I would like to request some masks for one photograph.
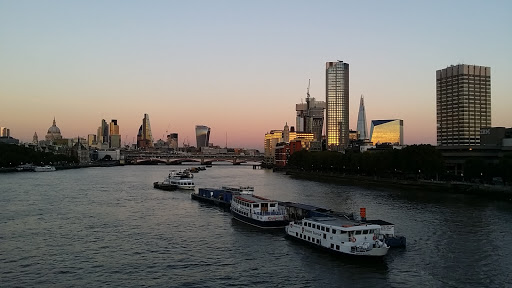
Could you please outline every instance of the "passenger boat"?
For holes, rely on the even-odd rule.
[[[248,186],[230,187],[232,186],[225,186],[219,189],[213,188],[199,188],[197,193],[191,193],[191,199],[195,200],[208,203],[225,208],[230,208],[233,195],[253,194],[254,190],[254,187]]]
[[[188,190],[193,190],[195,189],[195,185],[193,181],[194,180],[183,178],[171,178],[170,181],[171,184],[177,185],[178,190],[179,189]]]
[[[153,183],[154,187],[155,188],[168,191],[173,191],[178,189],[178,186],[175,184],[171,183],[171,177],[169,174],[169,176],[165,178],[162,182],[155,182]]]
[[[34,169],[35,172],[51,172],[56,171],[56,168],[54,166],[46,165],[44,166],[36,166]]]
[[[277,201],[268,199],[251,194],[243,194],[232,197],[230,209],[234,218],[242,222],[261,228],[281,228],[286,226],[289,222],[288,222],[284,208],[279,206]]]
[[[299,220],[317,217],[337,217],[352,220],[350,221],[360,222],[362,221],[366,223],[380,225],[380,231],[379,235],[386,244],[391,247],[406,247],[406,237],[404,236],[395,235],[395,224],[382,220],[372,220],[366,218],[366,208],[360,208],[360,213],[348,213],[340,212],[301,203],[287,202],[279,202],[279,205],[285,207],[287,217],[291,220]]]
[[[381,226],[375,224],[359,223],[346,219],[334,217],[312,217],[294,221],[289,223],[285,228],[286,236],[295,239],[308,243],[314,246],[323,248],[333,252],[351,255],[381,257],[386,255],[389,249],[388,245],[379,239]]]

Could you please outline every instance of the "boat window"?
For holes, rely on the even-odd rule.
[[[320,244],[320,239],[316,239],[317,244]]]
[[[311,241],[311,239],[309,235],[308,237],[308,241]]]
[[[253,208],[258,208],[259,207],[259,203],[255,204],[253,204]]]
[[[326,227],[326,232],[330,232],[330,228]]]
[[[336,245],[336,250],[340,250],[340,246],[338,245]]]
[[[336,234],[336,229],[332,229],[332,233],[335,234]]]
[[[373,228],[372,230],[369,230],[370,235],[371,234],[375,233],[374,232]]]
[[[312,224],[312,228],[316,228],[316,225],[314,224]]]
[[[308,222],[308,227],[311,227],[311,223]]]
[[[361,231],[359,230],[357,231],[355,231],[355,235],[361,235]]]
[[[325,227],[323,226],[321,226],[321,231],[325,231]]]
[[[347,232],[348,231],[340,230],[340,234],[346,234]]]
[[[272,203],[268,205],[271,207],[275,207],[275,205],[276,204]]]
[[[334,249],[334,244],[331,243],[331,249]]]
[[[362,234],[368,234],[368,230],[364,230],[363,229]]]

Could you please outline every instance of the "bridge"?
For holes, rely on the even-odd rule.
[[[242,159],[240,160],[236,158],[215,158],[211,159],[199,158],[156,158],[148,157],[150,158],[142,157],[132,159],[128,162],[135,164],[142,165],[155,165],[159,164],[174,165],[179,165],[185,162],[197,162],[203,165],[211,165],[215,162],[230,162],[234,165],[239,165],[243,163],[247,163],[247,161]]]

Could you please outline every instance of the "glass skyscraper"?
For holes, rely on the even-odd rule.
[[[363,95],[361,95],[359,111],[358,115],[357,128],[358,135],[359,139],[363,140],[368,139],[367,125],[365,108]]]
[[[347,147],[349,140],[349,64],[341,61],[335,62],[327,62],[326,65],[326,117],[326,129],[327,147],[329,150],[340,151]]]
[[[397,119],[392,120],[371,120],[370,141],[374,144],[382,144],[387,143],[395,145],[403,145],[403,120]]]
[[[210,128],[206,126],[200,125],[196,125],[195,130],[196,130],[196,134],[197,148],[199,149],[202,147],[208,147],[209,140],[210,134]]]
[[[461,64],[436,71],[436,100],[437,122],[437,146],[455,146],[480,145],[480,128],[491,126],[491,74],[490,67]]]

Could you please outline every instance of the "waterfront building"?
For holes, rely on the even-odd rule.
[[[276,150],[278,146],[282,146],[286,149],[290,149],[290,146],[284,146],[283,143],[288,144],[294,142],[300,143],[301,149],[305,149],[309,150],[313,141],[314,143],[314,133],[308,133],[299,131],[295,131],[294,126],[290,127],[288,132],[286,132],[288,126],[286,123],[283,130],[272,130],[265,134],[264,143],[264,148],[265,162],[268,163],[276,164]],[[294,151],[296,151],[298,143],[293,143]],[[288,141],[285,141],[286,136]],[[280,151],[281,155],[284,152]]]
[[[195,126],[196,136],[196,140],[197,144],[196,148],[200,151],[201,147],[208,147],[209,145],[210,129],[211,128],[203,125],[197,125]]]
[[[363,140],[369,139],[368,137],[366,115],[364,101],[363,95],[361,95],[360,102],[360,104],[358,116],[357,127],[358,139]]]
[[[314,141],[321,142],[322,138],[323,127],[324,119],[324,111],[326,107],[326,103],[323,101],[317,101],[314,97],[310,97],[309,90],[308,86],[306,101],[305,103],[296,104],[296,111],[297,115],[296,120],[296,130],[300,131],[314,134]]]
[[[49,128],[45,137],[45,140],[51,142],[55,142],[53,141],[58,140],[62,139],[62,137],[60,129],[56,126],[56,121],[54,117],[52,126]]]
[[[491,126],[491,74],[490,67],[462,64],[450,66],[444,69],[436,70],[436,101],[437,123],[437,146],[459,146],[480,145],[480,128]]]
[[[139,129],[137,136],[137,148],[152,148],[153,146],[153,139],[151,131],[150,123],[148,114],[144,114],[144,117],[142,121],[142,124]]]
[[[349,142],[349,64],[341,61],[335,62],[326,62],[326,130],[327,146],[328,150],[341,151],[346,148]]]
[[[371,120],[370,138],[370,142],[377,144],[381,144],[388,143],[394,145],[403,145],[403,120],[397,119],[392,120]]]
[[[88,134],[88,139],[87,143],[89,147],[94,146],[97,144],[97,140],[96,140],[97,135],[93,134]]]
[[[178,149],[178,133],[172,133],[168,135],[167,136],[167,141],[170,148],[174,149],[174,151],[177,151]]]
[[[10,137],[10,129],[9,129],[5,127],[0,127],[0,137]]]

